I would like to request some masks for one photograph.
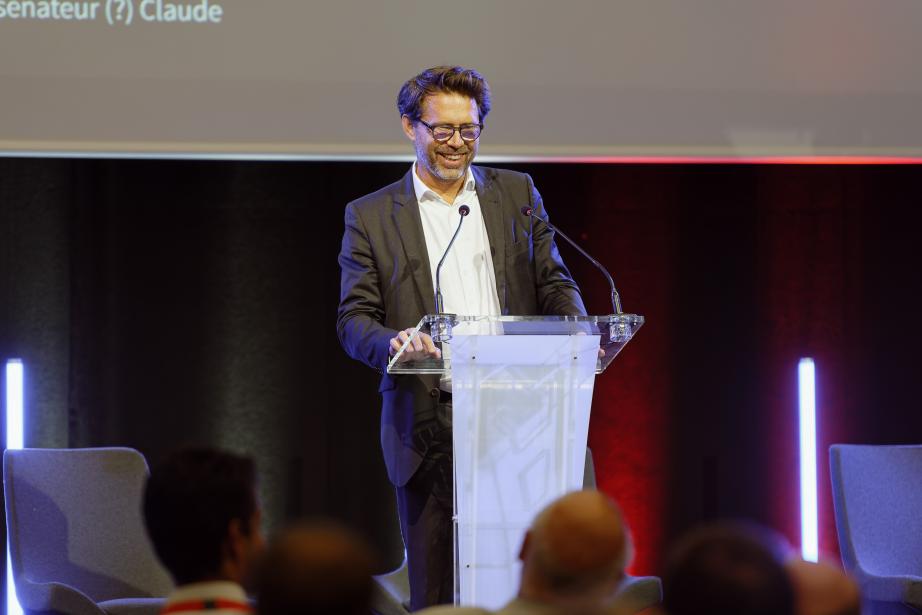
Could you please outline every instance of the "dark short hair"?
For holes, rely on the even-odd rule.
[[[480,123],[484,121],[491,109],[491,95],[489,85],[481,74],[475,70],[456,66],[440,66],[427,69],[409,80],[401,87],[397,100],[398,110],[401,116],[406,115],[411,121],[419,121],[422,116],[422,106],[426,97],[440,92],[461,94],[474,100],[478,107]]]
[[[663,606],[670,615],[794,615],[794,602],[793,588],[785,570],[769,546],[764,543],[763,536],[753,532],[751,528],[735,524],[716,524],[695,531],[686,536],[673,551],[667,562],[663,578]]]
[[[181,450],[171,455],[153,470],[144,491],[143,510],[146,527],[157,555],[179,585],[195,582],[216,575],[220,570],[223,548],[231,521],[239,519],[243,533],[251,531],[250,522],[257,510],[255,465],[252,459],[219,450],[198,448]]]

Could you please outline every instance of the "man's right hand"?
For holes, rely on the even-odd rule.
[[[411,361],[417,361],[427,359],[441,359],[441,350],[436,347],[429,334],[419,333],[413,340],[401,356],[400,362]],[[389,356],[393,357],[410,337],[416,329],[410,328],[399,332],[397,336],[390,339]]]

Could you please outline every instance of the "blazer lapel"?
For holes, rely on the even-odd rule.
[[[422,223],[414,188],[411,168],[401,184],[401,189],[394,196],[394,222],[399,233],[406,257],[406,261],[410,269],[418,291],[418,298],[422,313],[426,314],[434,312],[434,290],[431,275],[431,271]]]
[[[505,314],[507,305],[506,298],[505,241],[506,241],[503,216],[502,199],[500,192],[486,170],[476,166],[472,166],[476,184],[476,189],[490,245],[497,290],[501,313]]]

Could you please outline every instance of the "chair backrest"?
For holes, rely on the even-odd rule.
[[[98,448],[94,449],[29,449],[5,451],[3,469],[9,542],[13,576],[16,582],[60,582],[76,588],[97,602],[111,599],[166,596],[172,586],[169,576],[157,560],[144,528],[141,511],[142,493],[149,471],[143,456],[136,450],[125,448]]]
[[[835,515],[842,559],[847,570],[858,574],[867,573],[884,576],[912,574],[922,574],[922,446],[897,446],[843,445],[830,446],[830,463]]]

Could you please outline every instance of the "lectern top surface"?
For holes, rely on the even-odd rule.
[[[511,335],[554,336],[589,335],[598,336],[600,352],[595,373],[603,372],[644,322],[643,316],[628,314],[593,316],[472,316],[448,314],[431,314],[425,316],[417,325],[414,332],[389,363],[387,370],[391,374],[410,373],[446,374],[451,370],[450,348],[452,339],[458,336],[507,336]],[[418,339],[431,340],[440,351],[438,357],[424,356],[412,352],[413,342]]]

